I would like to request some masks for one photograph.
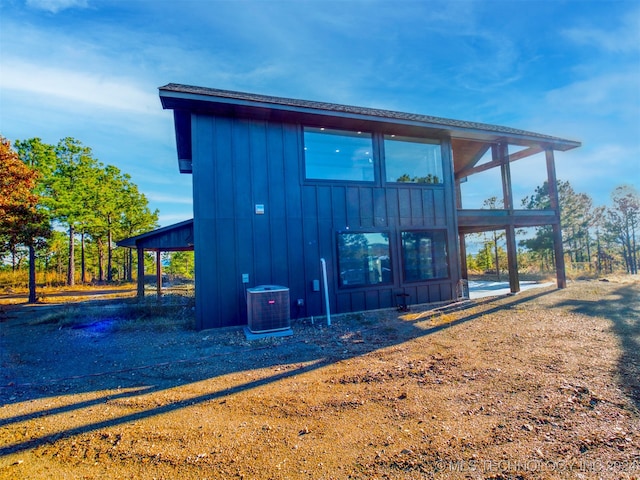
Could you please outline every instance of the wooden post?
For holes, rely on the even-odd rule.
[[[513,198],[512,189],[510,168],[508,150],[508,145],[505,143],[499,143],[496,147],[498,151],[497,155],[501,163],[500,168],[501,166],[502,189],[503,193],[503,204],[505,209],[508,210],[510,215],[513,213]]]
[[[161,294],[162,284],[162,275],[161,256],[161,252],[160,250],[156,250],[156,272],[157,294],[157,299],[160,300],[162,293]]]
[[[515,294],[520,291],[519,277],[517,259],[517,246],[516,242],[515,229],[513,225],[506,226],[506,241],[508,262],[510,291]]]
[[[504,207],[508,212],[509,223],[505,227],[505,234],[508,264],[510,292],[517,294],[520,290],[517,256],[517,249],[515,232],[515,228],[513,224],[513,214],[514,212],[512,186],[509,160],[508,147],[507,143],[500,143],[494,146],[494,151],[497,150],[495,154],[501,163],[501,171],[503,194],[503,201]]]
[[[466,256],[467,256],[465,238],[465,234],[460,232],[459,237],[459,244],[461,260],[461,278],[468,281],[468,266]]]
[[[144,250],[141,246],[138,246],[137,249],[137,296],[140,300],[144,298]]]
[[[443,139],[441,144],[443,184],[444,204],[454,206],[453,211],[449,211],[445,208],[441,210],[437,209],[434,213],[436,218],[435,220],[436,224],[443,224],[447,226],[447,236],[446,241],[449,254],[449,264],[451,279],[452,281],[447,288],[448,292],[441,290],[441,295],[452,299],[457,297],[457,293],[459,282],[462,276],[462,259],[459,253],[459,243],[458,238],[459,234],[457,218],[458,214],[455,207],[456,203],[456,195],[459,193],[456,186],[456,180],[455,176],[452,144],[450,139]]]
[[[29,277],[28,284],[29,290],[28,299],[28,303],[32,304],[37,302],[36,287],[36,269],[35,264],[36,256],[35,247],[32,242],[28,245],[29,259]]]
[[[461,278],[468,281],[468,270],[465,237],[464,233],[458,233],[459,246],[460,256],[461,274]],[[461,185],[459,180],[456,180],[455,184],[456,188],[456,199],[457,209],[462,209],[462,200]]]
[[[552,226],[553,232],[553,238],[557,283],[558,288],[567,288],[566,277],[561,227],[560,220],[560,213],[555,165],[554,152],[549,148],[545,150],[548,179],[549,195],[551,209],[555,212],[556,216],[555,222]]]

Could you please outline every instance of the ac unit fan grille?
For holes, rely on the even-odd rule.
[[[290,318],[289,289],[285,287],[275,286],[262,286],[248,289],[247,290],[248,329],[253,333],[266,333],[290,329]]]

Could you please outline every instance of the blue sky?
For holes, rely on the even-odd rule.
[[[582,141],[583,147],[556,155],[558,178],[570,181],[575,190],[591,195],[596,205],[608,204],[611,191],[623,182],[640,188],[640,5],[635,1],[401,1],[307,1],[261,0],[216,1],[0,0],[0,134],[11,140],[38,137],[51,144],[69,135],[91,147],[97,159],[126,171],[159,211],[162,226],[192,217],[191,176],[178,173],[172,113],[161,109],[157,88],[170,82],[394,110],[509,126]],[[512,164],[515,199],[531,194],[546,178],[544,159],[538,156]],[[478,207],[489,195],[500,195],[498,171],[474,176],[464,185],[465,207]]]

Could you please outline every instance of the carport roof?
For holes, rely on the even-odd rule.
[[[121,247],[160,251],[174,251],[193,250],[193,218],[182,222],[164,227],[119,241],[117,245]]]

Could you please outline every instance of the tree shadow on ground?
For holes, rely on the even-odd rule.
[[[555,304],[560,307],[566,307],[576,313],[587,316],[605,318],[611,320],[613,331],[618,337],[622,349],[622,353],[618,361],[618,374],[621,387],[637,408],[640,409],[640,283],[632,283],[617,288],[605,297],[598,300],[590,301],[582,300],[578,301],[568,300]]]
[[[477,301],[467,301],[434,308],[427,305],[412,308],[412,315],[387,313],[383,321],[367,314],[346,314],[335,317],[331,327],[294,322],[295,336],[250,344],[243,340],[242,330],[237,328],[198,332],[180,331],[158,334],[145,341],[136,337],[136,332],[128,332],[124,336],[108,332],[75,336],[69,341],[64,330],[50,330],[66,341],[60,348],[75,349],[58,369],[66,373],[64,377],[42,377],[43,370],[35,368],[28,375],[0,387],[0,404],[22,403],[28,413],[0,418],[0,428],[8,428],[21,422],[71,412],[107,402],[160,392],[231,374],[246,373],[260,369],[262,375],[248,381],[245,376],[227,386],[116,417],[56,431],[0,447],[0,457],[40,446],[57,440],[167,413],[253,389],[322,368],[338,362],[363,355],[443,330],[556,291],[543,290],[514,296],[495,297]],[[461,311],[457,319],[434,325],[429,318],[455,311]],[[34,339],[29,350],[46,354],[50,338]],[[68,401],[62,405],[37,409],[43,403],[31,401],[53,398],[63,398]],[[32,361],[24,352],[11,352],[20,361]],[[129,337],[130,343],[119,343],[118,338]],[[131,349],[135,349],[135,357],[131,357]],[[56,362],[46,358],[44,363]],[[3,359],[3,366],[11,361]]]

